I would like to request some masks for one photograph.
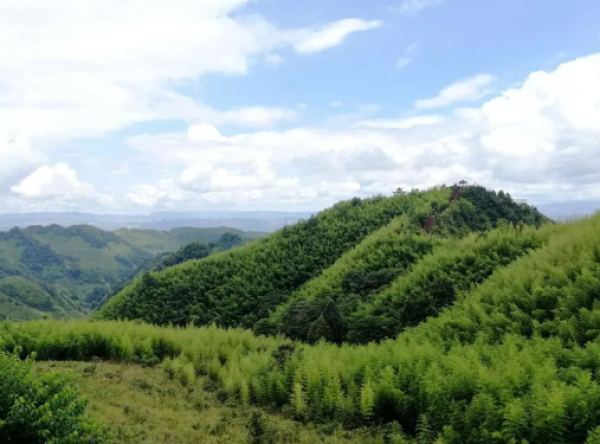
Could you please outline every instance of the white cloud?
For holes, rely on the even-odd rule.
[[[394,119],[379,119],[356,122],[353,126],[335,129],[301,128],[284,131],[263,131],[223,137],[214,142],[190,140],[186,135],[163,135],[131,138],[130,143],[143,157],[156,164],[168,163],[179,168],[179,174],[162,182],[131,190],[131,201],[145,201],[150,205],[186,202],[185,206],[204,205],[295,207],[304,203],[314,208],[332,203],[341,198],[391,191],[398,186],[408,188],[455,182],[463,178],[490,186],[504,188],[517,195],[538,202],[584,197],[600,199],[600,172],[597,167],[600,162],[600,53],[565,63],[552,72],[534,72],[518,87],[503,92],[477,108],[460,109],[445,115],[425,115]]]
[[[338,100],[334,100],[329,103],[329,106],[333,108],[337,108],[343,105],[344,103],[342,101]]]
[[[294,117],[290,110],[256,107],[226,111],[216,111],[181,92],[180,83],[194,81],[206,74],[245,75],[253,63],[278,64],[281,60],[275,51],[286,46],[310,47],[313,37],[329,46],[339,44],[348,33],[375,26],[376,22],[365,22],[355,19],[344,20],[316,29],[279,29],[259,15],[245,15],[239,10],[251,0],[176,0],[169,2],[134,0],[109,0],[98,2],[94,0],[54,0],[51,6],[46,0],[5,0],[0,2],[0,135],[27,138],[37,152],[56,146],[57,142],[81,137],[96,136],[140,122],[164,119],[195,122],[206,121],[214,125],[229,123],[270,127],[279,120]]]
[[[11,181],[21,174],[25,170],[27,170],[45,160],[43,154],[33,149],[28,139],[23,136],[11,137],[0,134],[0,185],[3,185]]]
[[[401,0],[400,6],[392,8],[395,11],[408,16],[415,16],[423,10],[430,7],[438,5],[444,2],[444,0]]]
[[[58,163],[53,166],[42,166],[38,168],[22,180],[17,184],[11,187],[12,192],[22,197],[32,199],[56,199],[63,202],[78,201],[93,201],[102,204],[109,204],[112,200],[107,196],[97,193],[94,186],[78,179],[76,171],[64,163]]]
[[[258,203],[266,201],[271,205],[312,202],[321,198],[334,199],[346,197],[348,193],[358,193],[361,187],[359,183],[352,181],[335,182],[322,180],[307,186],[302,185],[297,177],[279,177],[268,162],[261,161],[248,165],[238,165],[233,170],[213,166],[207,163],[194,164],[182,171],[178,178],[162,180],[156,184],[144,184],[136,187],[126,196],[129,201],[137,205],[151,207],[162,204],[167,205],[181,201],[204,205],[235,205]]]
[[[201,141],[218,142],[224,139],[217,128],[207,123],[199,123],[199,124],[192,126],[188,129],[188,136],[189,140],[194,141]]]
[[[444,117],[439,115],[426,115],[420,116],[399,119],[381,119],[362,121],[355,124],[359,127],[377,129],[386,129],[405,130],[421,126],[436,125],[441,123],[444,121]]]
[[[332,47],[340,45],[345,39],[349,35],[353,33],[371,30],[383,26],[383,22],[379,21],[367,21],[353,18],[340,20],[315,30],[306,30],[290,34],[290,38],[294,43],[294,47],[297,52],[303,54],[309,54],[319,52]]]
[[[73,140],[99,136],[138,123],[158,120],[183,121],[194,126],[190,131],[191,137],[216,142],[220,135],[218,128],[227,124],[255,128],[273,128],[278,122],[295,120],[298,110],[281,107],[251,106],[219,110],[202,103],[202,89],[189,92],[205,74],[246,75],[254,64],[261,63],[273,66],[282,63],[280,51],[290,47],[305,55],[341,44],[349,34],[378,27],[382,23],[352,18],[299,29],[281,29],[259,15],[247,15],[243,8],[252,0],[174,0],[170,2],[135,0],[78,1],[54,0],[51,5],[44,0],[0,0],[0,163],[0,197],[8,196],[10,185],[23,178],[26,173],[55,159],[59,150],[61,159],[71,158],[83,144],[70,144]],[[120,179],[125,171],[136,168],[121,157],[108,171]],[[21,183],[15,189],[25,191]]]
[[[293,120],[296,116],[296,111],[286,108],[264,107],[260,107],[250,107],[235,109],[220,113],[220,116],[214,120],[218,123],[234,123],[240,125],[254,127],[271,127],[276,123],[283,120]]]
[[[473,77],[456,82],[441,90],[439,94],[435,97],[426,99],[422,99],[415,102],[415,108],[420,109],[428,109],[445,107],[451,104],[461,102],[476,101],[490,94],[492,90],[490,86],[495,79],[491,74],[480,74]]]

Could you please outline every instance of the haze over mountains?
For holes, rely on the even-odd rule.
[[[115,230],[121,228],[135,228],[161,230],[168,230],[180,227],[192,227],[201,228],[220,227],[224,226],[246,231],[252,231],[271,232],[302,219],[308,218],[313,212],[307,212],[242,211],[213,211],[165,212],[154,212],[147,215],[139,214],[99,214],[76,212],[50,212],[12,213],[0,214],[0,231],[6,231],[14,227],[24,228],[34,225],[40,225],[45,226],[55,224],[65,227],[76,225],[91,225],[104,230]]]
[[[308,218],[317,212],[235,211],[189,211],[185,212],[171,211],[158,211],[146,215],[140,214],[101,214],[77,212],[48,212],[10,213],[0,214],[0,231],[6,231],[14,227],[24,228],[34,225],[40,225],[45,226],[55,224],[65,227],[76,225],[91,225],[104,230],[115,230],[121,228],[135,228],[157,230],[168,230],[180,227],[194,227],[198,228],[221,227],[229,227],[247,231],[271,232],[300,220]],[[530,203],[550,218],[558,220],[567,220],[590,215],[600,209],[600,201],[593,200],[576,201],[540,204]]]

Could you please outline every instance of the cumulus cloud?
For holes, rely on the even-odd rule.
[[[355,122],[354,126],[334,129],[302,128],[283,131],[261,131],[202,140],[182,134],[160,135],[131,138],[128,143],[144,157],[158,164],[169,163],[180,168],[180,174],[161,184],[152,184],[131,191],[131,201],[139,201],[142,194],[152,192],[147,202],[169,201],[169,193],[194,205],[209,202],[231,205],[242,205],[246,203],[282,205],[307,201],[318,207],[341,198],[391,191],[397,187],[424,187],[442,183],[450,184],[463,178],[495,187],[502,187],[520,196],[540,201],[600,197],[600,171],[596,168],[600,161],[600,53],[565,63],[552,72],[541,71],[533,73],[519,86],[505,91],[476,108],[457,109],[445,115],[426,115]]]
[[[257,107],[218,112],[179,91],[176,87],[179,82],[194,80],[208,73],[245,76],[253,63],[263,60],[270,64],[281,63],[274,50],[286,46],[296,46],[308,53],[341,43],[349,33],[373,27],[377,24],[356,19],[344,20],[316,29],[279,29],[259,15],[248,16],[238,11],[250,0],[176,0],[169,2],[149,2],[141,0],[106,1],[82,0],[55,0],[51,5],[43,0],[4,0],[0,5],[0,135],[10,130],[13,135],[26,137],[36,146],[84,136],[95,136],[139,122],[161,119],[193,121],[206,121],[211,124],[232,123],[247,125],[270,126],[277,121],[291,118],[294,114],[288,110]]]
[[[190,141],[199,141],[218,142],[225,139],[221,135],[218,129],[212,125],[205,123],[200,123],[190,127],[187,134]]]
[[[290,38],[294,43],[294,47],[297,52],[303,54],[309,54],[319,52],[324,50],[341,44],[347,36],[353,33],[371,30],[383,26],[383,22],[377,20],[373,21],[368,21],[353,18],[340,20],[320,28],[313,30],[304,30],[290,34]]]
[[[422,99],[415,102],[415,108],[420,109],[431,109],[444,107],[454,103],[476,101],[488,95],[492,92],[491,85],[495,78],[489,74],[480,74],[470,78],[461,80],[442,89],[438,95],[434,97],[426,99]]]
[[[375,27],[377,23],[351,19],[315,27],[284,29],[275,26],[262,16],[244,14],[243,8],[252,0],[176,0],[169,2],[149,2],[142,0],[110,0],[99,2],[92,0],[54,0],[51,5],[46,0],[6,0],[0,2],[0,168],[0,196],[9,193],[8,185],[53,157],[53,151],[64,150],[69,141],[85,137],[95,137],[139,123],[159,120],[180,121],[216,126],[229,124],[255,128],[271,128],[279,122],[294,120],[296,110],[279,107],[250,106],[217,111],[183,88],[207,74],[246,75],[254,64],[262,63],[273,66],[283,63],[279,51],[287,47],[298,48],[306,54],[341,44],[348,34]]]
[[[53,166],[42,166],[38,168],[11,188],[12,192],[22,197],[37,199],[57,199],[64,202],[77,201],[93,201],[102,204],[109,204],[111,200],[108,196],[97,193],[94,186],[78,179],[76,171],[68,165],[64,163],[58,163]]]
[[[297,177],[282,177],[277,175],[268,162],[263,161],[248,165],[237,164],[231,168],[216,167],[207,163],[197,163],[186,168],[175,178],[162,180],[155,184],[143,184],[135,188],[125,196],[131,202],[137,205],[151,207],[162,205],[168,206],[173,203],[183,201],[198,205],[224,205],[235,206],[251,204],[259,204],[266,201],[271,205],[312,203],[320,199],[335,200],[360,191],[360,184],[354,181],[343,181],[339,182],[323,180],[304,186]]]

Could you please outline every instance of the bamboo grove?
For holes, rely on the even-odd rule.
[[[5,350],[19,349],[23,357],[35,352],[40,359],[67,359],[86,360],[94,357],[151,365],[160,363],[170,375],[187,385],[195,379],[229,399],[283,411],[300,421],[337,422],[349,427],[368,424],[397,423],[405,435],[423,443],[598,443],[600,432],[600,327],[600,215],[573,224],[537,229],[501,227],[488,235],[487,249],[497,252],[521,247],[528,251],[519,255],[505,255],[488,277],[488,260],[435,260],[432,254],[427,266],[445,269],[447,263],[458,264],[462,273],[447,273],[448,279],[457,289],[451,305],[444,301],[437,316],[424,319],[417,326],[401,325],[398,337],[364,345],[318,343],[311,345],[274,337],[256,336],[250,331],[212,327],[163,328],[134,322],[80,322],[42,321],[19,324],[3,323],[0,334]],[[394,307],[402,307],[404,294],[392,285],[382,295],[390,298]],[[476,237],[463,240],[477,246]],[[510,240],[522,236],[520,243]]]
[[[309,219],[240,248],[214,255],[201,261],[192,261],[157,272],[147,273],[112,298],[95,317],[106,319],[140,319],[150,323],[184,325],[192,322],[196,325],[216,324],[225,327],[257,328],[261,333],[271,325],[263,321],[289,301],[307,282],[320,276],[349,250],[360,248],[363,241],[373,243],[370,237],[387,236],[379,230],[396,223],[395,219],[401,216],[406,236],[410,230],[421,232],[423,224],[431,213],[439,214],[439,220],[431,234],[440,237],[461,237],[473,231],[484,231],[494,228],[501,221],[538,226],[546,219],[532,207],[516,204],[508,194],[491,192],[482,187],[471,187],[463,191],[461,199],[454,204],[448,203],[453,187],[440,186],[426,191],[399,192],[392,197],[378,197],[362,200],[357,198],[339,203]],[[379,254],[379,259],[374,258],[370,271],[379,272],[377,280],[386,285],[409,265],[410,258],[400,260]],[[428,253],[426,245],[403,246],[409,256]],[[416,245],[430,242],[416,240]],[[388,266],[385,261],[397,261]],[[370,256],[374,248],[367,248]],[[393,245],[389,253],[395,253]],[[375,242],[376,247],[383,242]]]

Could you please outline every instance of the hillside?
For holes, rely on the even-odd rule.
[[[242,238],[248,239],[252,239],[264,236],[266,233],[260,232],[244,231],[228,227],[201,228],[183,227],[179,227],[166,231],[152,230],[148,229],[128,228],[117,229],[114,233],[129,243],[151,253],[156,254],[175,251],[192,242],[216,243],[225,233],[236,235]]]
[[[423,236],[418,232],[393,227],[395,221],[384,229],[374,233],[320,275],[303,286],[256,331],[266,333],[281,333],[293,339],[313,342],[323,337],[329,341],[363,343],[395,336],[406,327],[416,325],[428,316],[435,316],[442,308],[453,303],[459,294],[482,282],[496,270],[535,249],[542,247],[557,229],[552,226],[515,228],[507,224],[484,234],[473,233],[463,238]]]
[[[66,359],[87,360],[93,357],[137,363],[162,362],[167,376],[188,382],[196,379],[230,402],[259,405],[270,411],[281,411],[297,420],[354,427],[393,423],[396,428],[380,442],[469,444],[486,443],[596,444],[600,433],[600,383],[597,376],[600,351],[600,215],[575,223],[534,228],[502,226],[486,235],[475,234],[452,242],[465,242],[466,253],[447,251],[422,258],[424,268],[409,279],[417,285],[392,284],[380,294],[391,300],[380,305],[394,314],[407,308],[406,289],[434,298],[428,302],[443,303],[430,313],[430,303],[413,305],[413,316],[396,338],[361,346],[295,343],[278,338],[256,337],[247,331],[223,330],[214,327],[177,329],[122,322],[41,322],[0,325],[5,350],[23,346],[23,355],[35,351],[41,359]],[[445,270],[445,281],[459,290],[451,302],[425,291],[431,269]],[[518,258],[499,262],[491,274],[487,273],[489,259],[505,249],[525,250]],[[479,267],[467,267],[475,258],[462,260],[476,249],[481,260]]]
[[[493,228],[502,220],[514,223],[522,222],[528,225],[539,225],[546,219],[533,208],[515,203],[508,194],[489,191],[481,187],[466,187],[456,203],[450,199],[455,189],[443,186],[425,191],[400,192],[391,197],[378,197],[362,200],[357,198],[340,203],[308,220],[286,228],[254,243],[232,251],[146,275],[127,287],[102,308],[98,316],[107,319],[127,318],[144,320],[152,323],[184,325],[192,321],[198,325],[214,323],[223,326],[253,327],[262,332],[273,332],[273,325],[263,320],[285,303],[305,284],[321,275],[328,275],[327,269],[335,264],[346,253],[364,241],[369,245],[379,245],[376,240],[369,240],[369,235],[388,237],[391,241],[390,254],[395,248],[406,251],[406,258],[381,254],[370,269],[382,285],[388,284],[417,258],[438,241],[412,239],[421,235],[423,226],[430,214],[437,214],[437,221],[432,230],[432,235],[442,238],[461,236],[469,232]],[[402,223],[408,231],[415,231],[414,236],[396,232],[394,227],[384,229],[388,224]],[[405,216],[402,222],[393,221],[400,216]]]
[[[168,256],[168,251],[175,251],[190,242],[224,236],[227,242],[228,228],[208,229],[185,228],[166,232],[137,230],[136,234],[151,246],[147,249],[130,242],[116,234],[87,225],[72,226],[67,228],[56,225],[44,226],[34,226],[23,229],[15,228],[7,232],[0,232],[0,318],[6,317],[16,320],[32,319],[44,316],[78,318],[86,316],[90,309],[99,305],[107,296],[143,270],[150,269]],[[35,304],[29,296],[37,286],[39,295],[43,294],[44,304]],[[10,291],[1,287],[1,280],[10,278],[14,281]],[[154,260],[157,249],[164,253],[164,257]],[[245,233],[235,229],[238,240],[240,232],[246,238]],[[258,235],[250,232],[249,237]],[[168,263],[174,264],[172,257]]]
[[[194,241],[185,245],[174,252],[164,252],[153,257],[145,261],[134,270],[128,278],[124,279],[100,300],[96,304],[93,308],[98,309],[104,304],[127,286],[131,284],[137,277],[152,271],[158,271],[192,260],[196,260],[203,259],[213,254],[241,246],[252,241],[252,239],[240,237],[238,234],[232,234],[226,231],[215,241],[210,243]]]

